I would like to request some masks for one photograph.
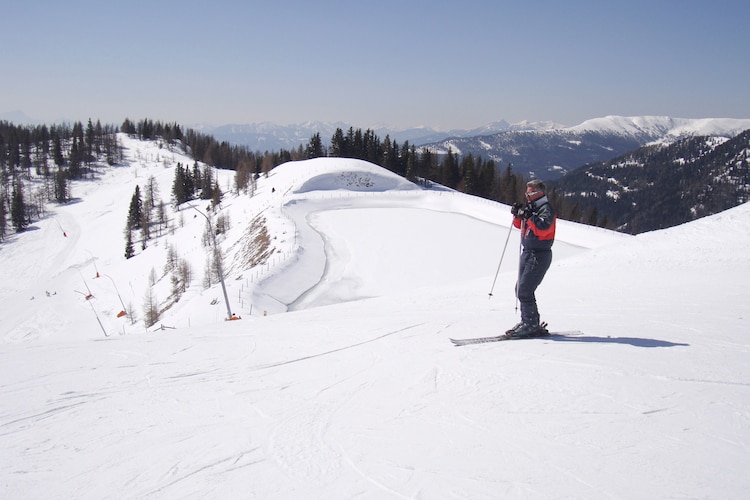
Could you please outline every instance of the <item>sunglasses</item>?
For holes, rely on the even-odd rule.
[[[541,191],[531,190],[529,191],[527,191],[526,194],[528,196],[532,196],[541,193]]]

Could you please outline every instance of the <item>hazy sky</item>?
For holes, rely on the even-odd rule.
[[[268,122],[291,124],[310,120],[342,121],[362,128],[382,124],[400,127],[424,125],[442,129],[477,127],[493,121],[548,120],[570,125],[605,115],[663,115],[688,118],[721,117],[750,118],[750,3],[746,0],[507,1],[313,0],[215,0],[31,1],[0,0],[0,114],[18,110],[45,122],[95,119],[119,125],[124,118],[149,118],[186,125]]]

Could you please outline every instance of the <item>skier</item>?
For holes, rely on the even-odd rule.
[[[511,209],[514,227],[521,229],[521,242],[523,249],[520,257],[518,281],[516,285],[516,293],[521,307],[521,322],[505,333],[510,336],[523,337],[538,335],[545,332],[544,326],[540,324],[540,318],[536,302],[535,291],[542,281],[551,263],[552,255],[551,248],[554,241],[556,225],[556,214],[546,195],[546,186],[541,180],[532,180],[527,183],[526,195],[527,205],[515,203]]]

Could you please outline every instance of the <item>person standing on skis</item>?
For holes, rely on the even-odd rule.
[[[526,205],[515,203],[510,210],[514,217],[513,226],[521,230],[521,243],[523,248],[520,257],[518,281],[516,285],[516,293],[521,307],[521,322],[506,332],[507,336],[526,337],[543,334],[547,331],[541,324],[535,296],[535,291],[542,281],[551,264],[552,256],[551,248],[554,242],[556,225],[556,214],[546,195],[546,185],[540,180],[528,181],[525,196],[527,201]]]

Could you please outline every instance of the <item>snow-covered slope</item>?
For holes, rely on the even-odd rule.
[[[747,293],[750,204],[673,229],[633,237],[560,221],[552,268],[537,294],[543,319],[570,336],[453,348],[447,338],[495,334],[516,322],[514,291],[519,234],[509,231],[508,207],[444,190],[425,190],[361,161],[322,159],[283,165],[259,180],[255,196],[226,194],[220,211],[231,223],[219,240],[225,256],[230,308],[244,319],[229,322],[219,286],[201,287],[207,252],[201,241],[206,220],[190,207],[171,214],[170,230],[125,261],[123,230],[132,189],[154,175],[166,200],[180,154],[125,138],[129,165],[106,170],[97,181],[74,184],[75,204],[50,208],[51,216],[0,246],[0,495],[4,498],[404,498],[743,498],[750,487],[750,382]],[[142,324],[142,301],[151,280],[158,301],[165,303],[170,284],[163,270],[169,244],[194,267],[192,286],[149,332]],[[270,244],[264,257],[257,251],[258,227],[266,227]],[[115,314],[122,309],[119,297],[140,316],[135,324]],[[507,235],[511,237],[492,297],[488,296]],[[220,185],[227,194],[232,185],[231,172],[218,172]]]

